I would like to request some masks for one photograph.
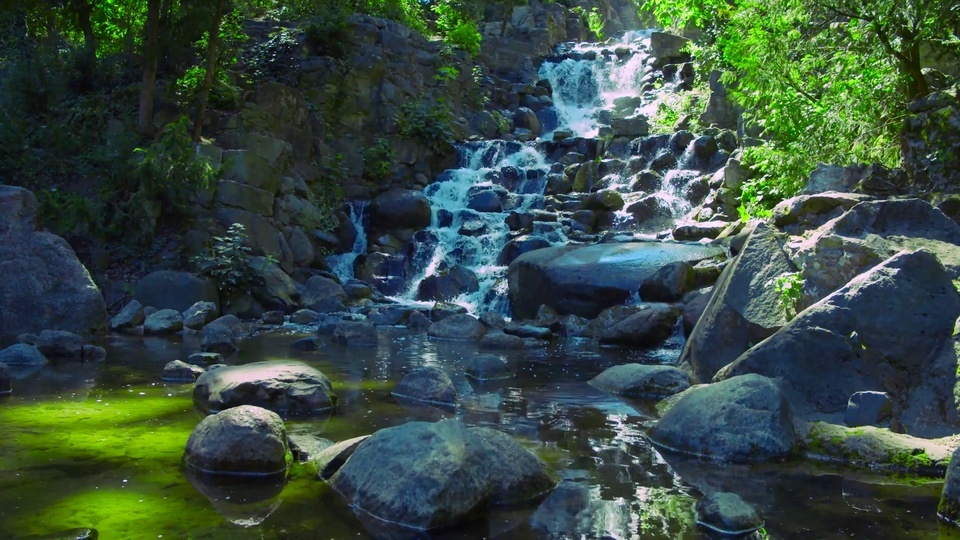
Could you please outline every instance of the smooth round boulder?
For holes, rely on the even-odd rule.
[[[397,229],[422,229],[430,225],[432,213],[429,201],[420,190],[393,189],[376,197],[369,207],[371,222],[374,226],[384,230]]]
[[[285,318],[283,311],[270,311],[264,313],[261,317],[261,322],[266,325],[270,325],[277,326],[283,325]]]
[[[19,340],[35,345],[42,354],[48,358],[72,358],[77,359],[83,357],[83,338],[79,335],[71,332],[58,330],[44,330],[32,341]]]
[[[201,336],[201,348],[203,352],[212,353],[229,354],[239,350],[238,339],[233,326],[223,323],[219,319],[203,327],[200,332]]]
[[[180,312],[172,309],[162,309],[147,317],[143,326],[144,334],[155,335],[166,335],[178,332],[183,329],[183,320]]]
[[[219,309],[215,303],[205,301],[201,301],[194,304],[182,313],[183,327],[194,330],[198,330],[219,317]]]
[[[166,364],[161,375],[161,380],[172,382],[194,382],[199,376],[205,372],[205,369],[199,366],[186,363],[180,360],[175,360]]]
[[[319,317],[319,314],[315,311],[308,309],[302,309],[293,313],[290,317],[290,321],[292,324],[305,325],[315,324]]]
[[[491,190],[480,190],[470,195],[467,207],[471,210],[478,212],[486,213],[503,212],[503,203],[498,192]]]
[[[492,354],[476,354],[468,363],[465,371],[467,376],[480,381],[507,379],[512,378],[513,375],[509,368],[508,364],[500,355]],[[522,348],[522,340],[515,338],[521,341]]]
[[[428,336],[441,339],[471,341],[476,341],[483,337],[487,332],[487,327],[480,322],[477,318],[467,314],[458,314],[446,318],[431,325],[428,330]]]
[[[394,389],[391,393],[396,397],[407,400],[417,401],[435,405],[448,406],[455,406],[458,401],[458,394],[449,376],[442,369],[435,367],[422,367],[407,374]]]
[[[763,527],[764,523],[757,510],[734,493],[722,492],[715,492],[707,495],[698,501],[695,506],[695,510],[697,517],[697,524],[723,536],[740,537],[747,535]]]
[[[130,300],[121,310],[121,311],[110,320],[110,329],[116,331],[130,329],[142,325],[145,320],[144,306],[138,300]]]
[[[674,366],[633,364],[625,364],[609,368],[588,382],[593,387],[603,391],[629,397],[661,399],[681,392],[690,387],[690,378],[686,372]]]
[[[543,462],[507,435],[488,428],[468,428],[458,420],[451,419],[435,423],[413,422],[380,430],[359,444],[353,453],[329,480],[329,484],[351,506],[376,519],[422,530],[438,529],[466,522],[482,516],[491,505],[520,503],[534,499],[553,489],[557,483],[557,477]]]
[[[707,385],[692,388],[681,394],[650,432],[650,439],[659,445],[681,452],[729,462],[755,462],[786,458],[794,451],[797,440],[788,403],[785,396],[772,380],[759,375],[747,374]]]
[[[18,343],[0,351],[0,363],[10,366],[37,366],[46,364],[48,360],[39,350],[36,346],[20,343]]]
[[[256,406],[242,405],[206,417],[195,428],[188,439],[183,459],[184,464],[193,469],[204,473],[217,475],[264,476],[283,474],[287,468],[288,450],[286,433],[283,421],[276,413]]]
[[[198,378],[193,394],[194,402],[202,409],[212,412],[224,410],[242,405],[254,405],[285,415],[306,415],[333,409],[336,405],[336,398],[330,382],[322,372],[302,362],[284,360],[258,362],[237,366],[230,366],[207,372]]]

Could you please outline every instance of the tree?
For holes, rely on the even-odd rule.
[[[208,36],[208,44],[205,77],[200,91],[197,118],[195,122],[194,135],[194,140],[199,142],[202,133],[203,123],[205,119],[205,111],[207,103],[216,73],[219,56],[218,46],[219,42],[220,30],[223,19],[226,0],[216,0],[216,7],[212,23],[211,29]]]
[[[140,98],[138,121],[139,130],[142,135],[148,137],[153,135],[154,98],[159,54],[159,35],[161,0],[148,0],[147,13],[147,19],[145,24],[143,62],[143,74]]]

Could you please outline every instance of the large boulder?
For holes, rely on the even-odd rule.
[[[18,187],[0,185],[0,299],[0,345],[12,344],[18,335],[25,333],[37,333],[45,329],[59,329],[81,334],[99,333],[105,331],[107,324],[106,308],[102,295],[84,266],[80,263],[71,247],[61,238],[49,233],[35,231],[34,225],[38,203],[32,192]]]
[[[458,420],[445,420],[437,423],[413,422],[381,430],[364,440],[329,480],[330,485],[355,509],[380,521],[423,530],[444,528],[481,517],[490,505],[518,503],[537,498],[555,487],[558,480],[542,461],[505,434],[486,428],[468,428]]]
[[[417,299],[425,301],[446,301],[454,299],[463,294],[477,292],[479,288],[479,283],[476,274],[467,268],[460,266],[454,266],[453,268],[425,277],[420,283],[418,287]]]
[[[219,306],[219,294],[216,283],[212,280],[201,278],[189,272],[163,270],[151,273],[140,280],[134,287],[134,298],[145,306],[150,306],[160,309],[172,309],[182,313],[197,302],[202,301],[211,302]]]
[[[344,305],[347,301],[348,297],[341,285],[329,278],[321,276],[313,276],[304,284],[301,296],[301,302],[305,308],[310,309],[318,313],[325,313],[341,311],[345,311]]]
[[[480,322],[477,318],[467,314],[457,314],[443,319],[432,324],[428,330],[428,336],[438,338],[452,340],[457,340],[476,341],[482,338],[487,332],[487,327]]]
[[[402,189],[393,189],[382,194],[374,199],[370,206],[370,216],[372,225],[378,228],[386,230],[395,229],[421,229],[430,225],[432,213],[429,201],[421,191]]]
[[[780,307],[778,293],[767,283],[781,274],[797,271],[782,249],[777,230],[761,222],[751,233],[738,257],[725,268],[716,284],[708,305],[691,333],[679,361],[688,366],[698,382],[710,381],[718,370],[737,358],[752,345],[770,336],[787,322],[786,315]]]
[[[636,243],[554,247],[534,251],[521,255],[510,264],[508,272],[511,304],[516,318],[533,318],[541,305],[547,305],[561,315],[572,314],[593,319],[605,308],[622,304],[635,293],[643,282],[664,266],[680,261],[692,263],[720,256],[724,253],[720,247],[710,246],[646,242]]]
[[[590,380],[588,384],[600,390],[624,396],[642,398],[665,398],[683,391],[690,387],[690,378],[688,374],[677,367],[662,365],[625,364],[609,368]]]
[[[788,401],[776,384],[766,377],[750,374],[709,385],[693,387],[684,392],[662,416],[650,433],[651,439],[656,443],[677,451],[724,461],[741,462],[761,461],[788,457],[794,451],[796,437]]]
[[[22,343],[18,343],[0,351],[0,363],[9,366],[38,366],[46,364],[48,360],[39,350],[36,346]]]
[[[661,344],[670,337],[681,313],[681,308],[667,304],[652,304],[644,306],[642,310],[630,315],[607,328],[603,329],[599,337],[601,344],[635,347],[653,347]]]
[[[292,312],[297,308],[300,295],[296,282],[275,263],[265,257],[250,257],[249,264],[257,278],[255,284],[250,291],[254,299],[267,310],[277,310],[285,312]]]
[[[373,322],[367,321],[361,321],[341,320],[337,322],[333,331],[333,339],[340,344],[350,347],[379,347],[379,339],[376,326]]]
[[[194,429],[187,442],[183,458],[184,464],[200,472],[217,475],[262,476],[283,474],[287,468],[288,449],[286,433],[282,419],[275,413],[259,407],[245,405],[233,408],[205,418]]]
[[[853,280],[842,288],[803,312],[772,336],[754,346],[716,374],[718,381],[753,372],[789,382],[794,407],[797,412],[840,413],[846,410],[849,398],[856,392],[870,390],[887,391],[895,402],[905,403],[912,389],[925,382],[922,377],[934,354],[951,335],[960,312],[960,297],[948,274],[933,254],[923,251],[900,253]],[[915,434],[911,419],[905,418],[900,420],[909,433]],[[955,372],[952,378],[941,382],[952,389],[958,380]],[[933,418],[923,418],[925,424],[933,424]]]
[[[442,369],[435,367],[423,367],[408,373],[393,390],[392,394],[401,399],[417,401],[431,404],[451,407],[456,405],[458,401],[458,394],[451,379]]]
[[[199,377],[193,392],[194,402],[204,410],[216,412],[242,405],[254,405],[285,415],[311,414],[335,408],[337,400],[330,382],[322,372],[301,362],[293,361],[265,361],[236,366],[230,366],[207,372]]]

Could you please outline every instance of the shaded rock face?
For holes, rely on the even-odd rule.
[[[163,335],[172,334],[183,330],[183,323],[181,313],[172,309],[162,309],[146,317],[143,327],[144,334]]]
[[[633,294],[647,278],[653,275],[662,267],[678,261],[695,262],[720,256],[724,250],[711,246],[651,243],[631,243],[627,244],[600,244],[589,246],[570,246],[541,249],[520,256],[510,264],[508,272],[511,304],[516,318],[534,318],[540,305],[547,305],[561,315],[572,314],[593,319],[605,308],[621,304]]]
[[[419,529],[437,529],[462,523],[481,516],[489,505],[523,502],[538,497],[554,488],[557,482],[556,476],[536,457],[505,434],[486,428],[468,428],[459,420],[445,420],[437,423],[413,422],[381,430],[362,442],[328,482],[351,505],[379,520]]]
[[[914,183],[927,190],[935,192],[948,191],[956,192],[956,188],[960,183],[960,111],[959,88],[955,87],[931,94],[910,105],[901,136],[901,146],[903,153],[903,167]]]
[[[182,313],[183,322],[183,326],[190,329],[197,330],[216,319],[219,315],[219,311],[216,305],[211,302],[198,302]]]
[[[663,304],[653,304],[617,322],[613,325],[603,330],[599,337],[601,344],[637,347],[654,347],[664,342],[671,335],[681,313],[679,308],[671,305]]]
[[[253,405],[286,415],[311,414],[332,409],[336,406],[336,398],[329,380],[322,372],[303,363],[294,361],[267,361],[235,366],[229,366],[205,373],[198,378],[193,394],[194,402],[203,409],[209,411],[221,411],[242,405]]]
[[[145,306],[150,306],[160,309],[171,309],[181,313],[185,311],[196,303],[202,301],[211,302],[219,306],[219,293],[215,284],[212,280],[202,279],[191,273],[163,270],[149,274],[139,281],[134,287],[134,298]]]
[[[650,432],[651,439],[658,444],[681,452],[733,462],[755,462],[788,457],[793,452],[796,440],[789,404],[783,394],[773,381],[760,375],[751,374],[725,380],[719,383],[691,388],[681,395]]]
[[[953,524],[960,524],[960,447],[952,454],[945,478],[944,485],[937,511],[938,518]]]
[[[382,194],[374,199],[370,207],[371,224],[382,230],[399,229],[421,229],[430,225],[431,219],[431,208],[428,200],[422,192],[414,190],[395,189]]]
[[[121,311],[110,320],[110,330],[124,330],[133,328],[142,325],[145,320],[144,306],[136,300],[131,300]]]
[[[373,322],[363,321],[350,321],[344,320],[336,323],[333,335],[334,340],[341,344],[352,347],[375,347],[379,346],[379,340],[376,327]]]
[[[218,475],[269,475],[282,474],[287,468],[286,458],[288,452],[286,432],[281,418],[275,413],[259,407],[245,405],[233,408],[205,418],[197,426],[188,439],[183,459],[185,465],[198,471]]]
[[[458,394],[450,378],[442,369],[434,367],[424,367],[408,373],[393,390],[392,394],[398,398],[451,407],[456,405],[458,401]]]
[[[304,285],[301,297],[301,302],[305,308],[312,310],[317,313],[325,313],[341,311],[345,310],[344,304],[349,299],[342,286],[333,280],[322,276],[313,276]]]
[[[13,392],[12,381],[12,377],[7,367],[4,363],[0,362],[0,396],[4,396],[9,395]]]
[[[40,352],[36,346],[20,343],[11,346],[0,351],[0,363],[9,366],[37,366],[47,364],[47,358]]]
[[[858,277],[836,292],[804,311],[771,337],[753,347],[719,372],[715,378],[721,380],[749,373],[781,378],[790,384],[793,403],[797,411],[832,413],[846,411],[849,396],[864,390],[886,391],[895,402],[904,404],[912,389],[926,382],[921,377],[934,354],[953,333],[954,325],[960,313],[960,296],[947,273],[932,253],[919,251],[900,253]],[[900,420],[909,434],[917,428],[907,417]],[[940,382],[952,389],[956,379],[955,366],[952,379]],[[924,418],[924,424],[934,424],[933,418]],[[938,420],[947,421],[940,412]]]
[[[487,332],[487,327],[481,323],[478,319],[470,315],[464,314],[452,315],[432,324],[428,330],[428,335],[436,338],[453,340],[476,341],[483,337]]]
[[[37,333],[45,329],[64,330],[80,334],[101,333],[107,328],[106,309],[102,295],[87,271],[68,244],[61,238],[52,234],[36,231],[33,224],[38,206],[34,193],[22,188],[0,185],[0,299],[0,345],[12,344],[18,335],[24,333]]]
[[[673,366],[633,364],[626,364],[609,368],[589,381],[590,385],[600,390],[629,397],[648,398],[665,398],[683,391],[690,387],[690,379],[687,373]]]
[[[786,323],[786,317],[779,305],[777,295],[773,287],[766,286],[767,282],[785,272],[792,272],[796,269],[783,251],[775,229],[761,222],[752,232],[739,255],[722,273],[706,308],[690,335],[680,359],[681,363],[689,366],[697,382],[710,381],[716,372],[739,356],[751,346],[771,335]]]

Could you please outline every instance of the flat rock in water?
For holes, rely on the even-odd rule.
[[[0,351],[0,362],[9,366],[37,366],[46,364],[49,360],[41,353],[36,346],[20,343],[11,346]]]
[[[183,460],[187,466],[204,473],[220,475],[257,475],[266,476],[284,473],[287,467],[287,439],[283,421],[276,413],[259,407],[242,405],[206,417],[194,429],[187,442]]]
[[[501,331],[491,331],[486,334],[480,339],[479,348],[483,350],[519,350],[525,348],[524,339],[515,335],[507,334]]]
[[[121,311],[110,320],[110,326],[111,330],[124,330],[134,328],[143,324],[145,320],[144,306],[138,300],[132,300],[125,305]]]
[[[370,435],[364,435],[336,443],[329,446],[317,453],[312,459],[318,466],[319,470],[319,478],[322,480],[329,480],[340,468],[353,453],[362,441],[367,439]]]
[[[601,344],[637,347],[654,347],[666,341],[672,333],[681,312],[678,307],[665,304],[652,304],[604,329],[600,335]]]
[[[333,445],[332,441],[311,435],[303,434],[288,434],[288,444],[295,460],[302,462],[315,461],[322,451]]]
[[[428,330],[428,335],[432,337],[443,339],[453,340],[476,341],[482,338],[487,332],[487,327],[480,322],[477,318],[467,314],[459,314],[447,317],[440,321],[433,323]]]
[[[467,376],[481,381],[490,380],[507,379],[513,376],[508,364],[500,355],[492,354],[476,354],[467,364],[465,371]]]
[[[622,304],[635,293],[640,283],[668,264],[680,261],[694,263],[723,255],[724,249],[714,246],[649,242],[620,244],[600,244],[585,246],[550,247],[523,254],[511,263],[508,270],[511,305],[517,318],[534,318],[540,305],[547,305],[561,315],[572,314],[594,319],[604,308]]]
[[[715,492],[707,495],[698,501],[695,506],[698,524],[714,532],[727,536],[741,536],[749,534],[763,527],[764,523],[756,509],[747,503],[736,494],[724,492]]]
[[[188,364],[179,360],[175,360],[165,365],[161,377],[163,380],[173,382],[194,382],[199,376],[205,372],[205,369],[199,366]]]
[[[215,303],[204,301],[196,303],[182,313],[182,318],[184,327],[194,330],[198,330],[207,324],[217,319],[219,315],[219,309]]]
[[[588,382],[592,386],[600,390],[629,397],[650,398],[665,398],[683,391],[690,387],[689,375],[681,369],[672,366],[658,365],[626,364],[609,368]]]
[[[181,313],[172,309],[162,309],[146,317],[143,327],[144,334],[159,335],[164,335],[176,333],[183,329],[183,323]]]
[[[198,378],[193,395],[195,403],[207,411],[221,411],[240,405],[256,405],[284,415],[312,414],[336,408],[336,398],[330,382],[322,372],[301,362],[293,361],[265,361],[236,366],[229,366],[205,373]]]
[[[58,330],[43,330],[36,339],[35,344],[38,350],[47,358],[69,358],[78,359],[82,357],[83,353],[83,337],[71,332]]]
[[[444,406],[455,406],[459,399],[458,394],[449,376],[442,369],[434,367],[422,367],[407,374],[394,389],[392,393],[395,397]]]

